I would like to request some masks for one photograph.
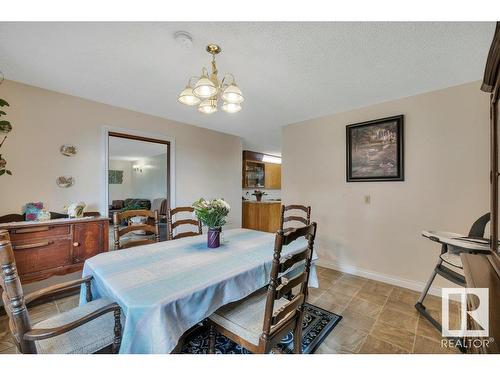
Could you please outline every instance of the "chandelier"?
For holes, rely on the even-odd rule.
[[[220,82],[219,81],[215,56],[223,50],[218,45],[210,44],[205,48],[212,56],[211,66],[212,70],[210,74],[204,66],[202,69],[202,73],[200,77],[191,77],[185,89],[178,95],[178,101],[183,104],[190,106],[198,106],[199,111],[206,114],[211,114],[217,112],[219,103],[222,102],[222,110],[228,113],[235,113],[241,110],[241,104],[244,100],[241,90],[237,87],[233,74],[225,74]]]

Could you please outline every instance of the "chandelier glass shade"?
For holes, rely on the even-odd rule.
[[[217,112],[217,100],[215,99],[204,99],[200,104],[198,108],[199,111],[206,114],[209,114]]]
[[[239,103],[234,103],[224,102],[224,105],[223,103],[222,108],[225,112],[230,113],[235,113],[240,111],[242,107],[241,106]]]
[[[199,104],[201,101],[198,97],[194,95],[193,90],[190,86],[188,86],[179,94],[178,101],[181,103],[186,105],[193,106]]]
[[[185,89],[181,91],[178,97],[178,101],[183,104],[190,106],[198,105],[198,109],[201,113],[210,114],[217,112],[219,103],[222,103],[221,109],[228,113],[234,113],[239,112],[242,108],[241,104],[244,100],[241,90],[237,85],[232,74],[226,74],[220,82],[218,78],[218,73],[216,65],[215,55],[222,51],[220,47],[214,44],[209,44],[206,49],[212,56],[212,60],[211,64],[212,70],[210,74],[206,68],[202,68],[202,73],[200,77],[191,77]]]

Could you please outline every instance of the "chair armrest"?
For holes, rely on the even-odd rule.
[[[37,299],[51,294],[56,292],[66,290],[64,289],[69,289],[78,285],[85,283],[88,285],[87,292],[90,290],[90,282],[93,276],[88,276],[83,278],[62,283],[48,287],[42,289],[28,294],[25,296],[25,300],[26,304],[27,304]]]
[[[115,335],[117,332],[116,330],[117,320],[120,327],[119,335],[121,335],[121,328],[120,317],[121,313],[120,306],[115,302],[112,303],[90,313],[74,321],[58,327],[48,328],[33,329],[25,333],[23,337],[25,340],[34,341],[46,339],[63,334],[83,325],[103,315],[113,311],[115,316]]]

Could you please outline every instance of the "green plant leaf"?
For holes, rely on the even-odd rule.
[[[7,121],[3,120],[5,121],[0,121],[0,125],[11,125],[9,121]]]
[[[4,174],[5,174],[6,170],[5,169],[1,169],[3,170],[0,170],[0,176]]]
[[[12,176],[12,172],[10,170],[6,170],[6,172],[7,174]]]
[[[5,106],[9,107],[9,105],[5,100],[1,99],[0,100],[0,107],[4,107]]]
[[[0,117],[2,115],[6,115],[6,112],[0,110]]]

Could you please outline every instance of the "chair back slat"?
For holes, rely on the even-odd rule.
[[[283,319],[287,318],[290,314],[291,319],[293,315],[292,312],[297,312],[298,310],[303,304],[305,300],[305,296],[302,294],[298,294],[289,302],[283,306],[273,314],[271,322],[271,326],[279,325]]]
[[[147,233],[154,234],[156,233],[156,229],[155,226],[147,224],[137,224],[135,225],[131,225],[126,227],[119,230],[119,235],[120,237],[130,232],[138,231],[139,230],[143,230],[147,232]]]
[[[36,347],[32,341],[28,341],[23,339],[25,333],[31,330],[31,323],[24,299],[24,295],[20,280],[17,271],[14,255],[10,241],[3,239],[0,243],[0,264],[2,271],[0,274],[3,286],[2,299],[6,311],[9,317],[9,326],[19,350],[23,353],[36,353]]]
[[[148,217],[155,220],[155,216],[154,212],[156,211],[149,210],[145,210],[141,209],[139,210],[129,210],[121,212],[117,212],[122,220],[127,219],[134,217]]]
[[[181,213],[193,213],[195,208],[186,206],[187,207],[178,207],[171,209],[167,210],[168,232],[168,239],[173,240],[193,236],[197,236],[202,234],[202,226],[200,221],[192,218],[188,219],[184,219],[174,220],[174,215]],[[182,226],[197,226],[197,232],[190,230],[189,231],[177,232],[174,236],[174,229]]]
[[[301,315],[307,295],[307,289],[317,225],[315,222],[302,228],[296,229],[286,234],[282,229],[277,232],[275,240],[275,246],[272,266],[268,288],[263,327],[263,332],[262,336],[264,339],[268,337],[273,329],[277,329],[276,327],[285,325],[293,319],[298,319]],[[307,240],[307,248],[281,261],[281,254],[283,247],[302,237]],[[302,261],[304,264],[301,273],[289,281],[286,285],[280,281],[280,274],[282,270],[285,270]],[[281,307],[278,311],[274,312],[275,300],[281,299],[289,290],[300,285],[300,291],[292,300]]]
[[[283,244],[284,246],[288,245],[296,240],[301,237],[304,237],[311,234],[311,229],[312,231],[311,225],[303,227],[294,229],[294,230],[284,235],[283,240]]]
[[[310,256],[309,252],[311,251],[307,248],[302,251],[286,258],[285,259],[285,260],[280,263],[280,274],[284,273],[293,266],[297,263],[298,263],[304,260]]]
[[[194,212],[194,208],[189,206],[181,206],[174,208],[170,209],[171,216],[172,215],[176,215],[177,213],[186,212]]]
[[[292,210],[301,210],[307,213],[309,211],[310,207],[301,205],[293,204],[292,205],[284,206],[285,211]]]
[[[178,220],[172,223],[172,229],[174,229],[179,226],[182,225],[192,225],[197,226],[199,225],[199,221],[198,220],[190,219],[180,219],[182,220]]]
[[[178,234],[172,237],[174,238],[171,239],[178,239],[195,236],[199,236],[201,234],[198,232],[194,232],[191,231],[187,232],[183,232]]]
[[[116,250],[123,249],[146,244],[158,242],[160,241],[159,230],[159,215],[157,210],[152,211],[146,210],[128,210],[130,211],[118,212],[114,212],[113,216],[114,238],[114,249]],[[143,230],[154,235],[154,239],[146,239],[122,241],[121,237],[130,232],[136,231],[139,230]],[[134,217],[146,217],[147,221],[145,224],[129,225],[127,227],[120,229],[120,225],[124,219],[128,223],[129,219]],[[150,223],[152,218],[153,224]]]
[[[309,206],[300,205],[296,204],[290,205],[282,205],[281,209],[280,224],[280,229],[287,233],[297,228],[291,227],[284,228],[285,223],[294,221],[295,222],[299,222],[307,226],[311,223],[311,207]],[[291,210],[302,211],[305,216],[298,216],[298,213],[288,216],[284,216]]]
[[[286,296],[288,292],[292,291],[293,288],[301,284],[306,281],[308,275],[304,274],[306,273],[301,273],[301,274],[287,281],[286,283],[282,282],[280,286],[276,289],[276,294],[275,299],[279,299]]]
[[[283,222],[297,221],[303,223],[304,225],[308,225],[308,220],[305,218],[297,216],[288,216],[283,219]]]

